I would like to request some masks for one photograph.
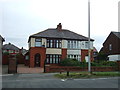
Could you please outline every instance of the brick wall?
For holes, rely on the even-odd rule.
[[[68,71],[88,71],[88,70],[87,66],[86,68],[71,66],[54,66],[46,65],[45,70],[45,72],[55,72]],[[91,67],[91,70],[94,71],[116,71],[119,69],[115,67]]]
[[[65,49],[62,48],[62,55],[61,59],[65,59],[67,56],[67,49],[63,48]]]
[[[17,56],[17,63],[20,64],[24,64],[25,62],[25,58],[22,54],[19,54],[18,58]]]
[[[14,56],[10,55],[9,58],[8,71],[8,73],[17,73],[17,61],[16,56]]]
[[[46,48],[42,47],[31,47],[30,50],[30,67],[34,67],[35,54],[39,53],[40,55],[40,67],[44,67],[44,62],[46,58]]]
[[[2,58],[2,64],[4,65],[8,65],[9,61],[8,59],[8,55],[3,55]]]

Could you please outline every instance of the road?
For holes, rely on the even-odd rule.
[[[118,77],[109,78],[105,78],[89,79],[64,79],[66,80],[62,79],[59,79],[54,77],[54,73],[42,73],[40,74],[14,74],[6,75],[2,76],[2,82],[3,88],[118,88]]]

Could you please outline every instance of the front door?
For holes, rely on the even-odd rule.
[[[35,57],[35,67],[40,67],[40,54],[36,54]]]

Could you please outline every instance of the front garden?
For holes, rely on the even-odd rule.
[[[60,64],[56,66],[52,65],[47,65],[45,68],[45,72],[72,72],[76,71],[79,72],[84,71],[88,71],[88,62],[85,61],[85,60],[82,62],[77,61],[79,60],[67,58],[63,60],[61,60]],[[109,61],[101,60],[102,61],[97,62],[99,61],[95,62],[97,61],[91,62],[91,71],[94,72],[114,72],[112,71],[116,72],[114,71],[120,71],[120,64],[119,66],[120,62]]]
[[[119,71],[118,73],[118,68],[119,66],[117,62],[112,61],[108,61],[102,60],[98,62],[98,61],[91,62],[91,69],[92,73],[87,72],[88,68],[88,64],[85,60],[82,62],[77,61],[79,60],[67,58],[65,59],[60,62],[60,66],[65,68],[66,66],[70,68],[67,70],[66,68],[66,72],[60,73],[61,74],[56,74],[55,77],[60,78],[92,78],[107,77],[119,77],[120,75]],[[74,69],[70,67],[78,68],[75,70],[79,69],[79,71],[76,71],[78,72],[71,70]]]

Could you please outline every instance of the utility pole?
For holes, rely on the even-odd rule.
[[[91,73],[91,66],[90,53],[91,52],[90,47],[90,0],[88,0],[88,72]]]

